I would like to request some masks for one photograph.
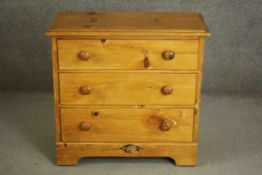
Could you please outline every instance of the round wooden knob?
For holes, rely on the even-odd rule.
[[[89,59],[90,58],[90,54],[86,51],[80,51],[78,54],[78,58],[82,60],[86,60],[85,61]]]
[[[170,86],[163,86],[161,90],[162,94],[167,95],[169,95],[173,93],[173,88]]]
[[[81,122],[83,123],[80,123],[79,127],[81,130],[85,130],[86,131],[90,129],[91,128],[91,124],[86,122]]]
[[[162,57],[166,60],[171,60],[175,57],[175,53],[172,51],[168,50],[166,52],[165,50],[162,54]]]
[[[160,125],[160,127],[159,127],[161,131],[169,131],[172,127],[176,125],[176,122],[172,120],[166,118],[164,119],[163,119]]]
[[[91,92],[91,88],[86,86],[82,86],[79,88],[79,92],[83,95],[89,95]]]

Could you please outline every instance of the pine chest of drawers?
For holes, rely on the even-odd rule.
[[[174,159],[177,165],[195,165],[197,154],[200,92],[201,88],[203,54],[205,37],[210,35],[200,14],[194,13],[140,13],[136,12],[130,13],[68,13],[64,12],[58,14],[50,28],[46,34],[52,38],[53,75],[54,85],[56,133],[56,152],[58,165],[75,165],[81,157],[168,157]]]

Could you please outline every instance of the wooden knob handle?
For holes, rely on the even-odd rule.
[[[81,124],[80,122],[79,128],[82,130],[86,131],[90,129],[91,128],[91,124],[86,122],[82,122]]]
[[[166,52],[165,50],[162,54],[162,57],[166,60],[171,60],[175,57],[175,53],[172,51],[168,50]]]
[[[90,58],[90,54],[86,51],[80,51],[78,54],[78,58],[82,60],[86,60],[85,61],[89,59]]]
[[[167,95],[169,95],[173,93],[173,88],[170,86],[163,86],[161,90],[162,94]]]
[[[159,127],[160,130],[163,131],[169,131],[172,127],[176,125],[176,122],[167,118],[164,118],[161,123]]]
[[[85,95],[89,95],[91,92],[91,88],[86,86],[81,86],[79,89],[80,94]]]

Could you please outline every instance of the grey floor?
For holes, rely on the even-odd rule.
[[[70,174],[101,175],[106,174],[110,175],[125,174],[140,174],[147,175],[162,174],[166,175],[173,174],[184,174],[215,175],[219,174],[224,175],[262,175],[262,98],[229,96],[222,96],[202,95],[202,102],[199,159],[199,164],[195,167],[178,167],[174,166],[171,160],[163,158],[141,158],[137,159],[127,158],[88,158],[82,159],[76,167],[59,167],[54,164],[54,142],[53,101],[51,93],[2,93],[0,96],[0,174],[7,175],[20,174],[47,175]]]

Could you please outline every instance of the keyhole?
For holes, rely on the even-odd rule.
[[[97,117],[99,117],[100,113],[98,111],[94,111],[93,113],[92,111],[92,116]]]
[[[144,58],[143,62],[144,64],[144,68],[146,68],[147,69],[150,65],[149,59],[148,50],[146,49],[144,49]]]

